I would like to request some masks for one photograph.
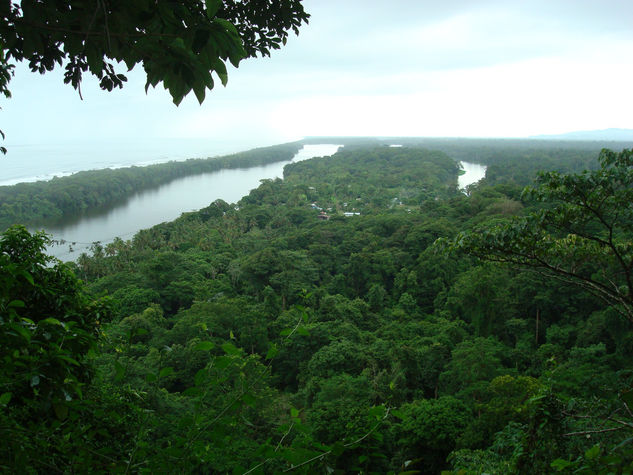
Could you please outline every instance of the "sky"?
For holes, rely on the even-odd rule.
[[[103,92],[92,78],[86,77],[82,86],[83,101],[71,86],[63,84],[61,69],[42,76],[20,65],[11,83],[13,98],[0,100],[0,127],[7,135],[4,145],[101,140],[126,140],[168,138],[231,140],[248,137],[250,143],[273,144],[316,135],[482,137],[521,137],[581,130],[633,127],[631,80],[633,73],[633,3],[629,0],[443,0],[311,0],[303,2],[311,18],[298,37],[292,36],[285,47],[268,58],[245,59],[237,69],[230,67],[227,88],[217,85],[201,106],[191,93],[177,108],[160,85],[146,95],[144,73],[139,67],[127,74],[128,82],[121,91]]]

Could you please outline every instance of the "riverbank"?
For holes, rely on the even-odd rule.
[[[317,145],[306,145],[286,160],[245,168],[222,169],[214,172],[179,178],[155,188],[142,191],[133,195],[123,202],[106,209],[99,209],[76,216],[71,216],[56,223],[32,228],[41,229],[50,234],[56,242],[47,249],[49,253],[63,260],[74,260],[83,252],[87,252],[95,241],[104,245],[112,241],[117,237],[127,240],[140,230],[168,221],[174,220],[183,213],[200,209],[219,199],[229,203],[236,202],[259,185],[261,180],[279,178],[283,177],[283,169],[287,164],[319,156],[328,156],[334,154],[340,146],[336,144],[321,144]]]

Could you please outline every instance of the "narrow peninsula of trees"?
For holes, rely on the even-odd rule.
[[[79,216],[84,212],[96,208],[105,208],[126,199],[140,191],[157,187],[178,178],[217,171],[223,169],[248,168],[281,161],[289,161],[302,147],[301,143],[295,142],[281,145],[259,148],[222,157],[169,162],[150,166],[83,171],[67,177],[55,178],[51,180],[0,187],[0,229],[5,229],[11,225],[17,223],[28,225],[51,224],[62,217]]]

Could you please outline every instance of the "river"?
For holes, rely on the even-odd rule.
[[[331,144],[306,145],[291,160],[245,169],[227,169],[209,173],[180,178],[154,189],[140,192],[118,205],[107,209],[62,221],[53,226],[46,226],[44,230],[56,241],[65,241],[64,243],[51,245],[48,249],[49,253],[62,260],[74,260],[83,252],[87,252],[92,244],[97,241],[105,244],[113,241],[115,237],[130,239],[136,232],[163,222],[174,220],[184,212],[197,210],[207,206],[218,198],[230,203],[236,202],[259,185],[261,180],[283,177],[283,168],[287,164],[315,157],[333,155],[341,145]]]
[[[462,161],[460,163],[465,173],[458,177],[458,185],[460,190],[465,189],[469,185],[478,181],[485,177],[486,167],[487,166],[479,164],[466,162]]]
[[[48,252],[61,260],[74,260],[83,252],[88,252],[92,244],[98,240],[102,245],[111,242],[117,237],[129,239],[140,230],[168,221],[174,220],[184,212],[198,210],[219,199],[233,204],[259,185],[261,180],[283,177],[283,167],[289,163],[300,161],[315,157],[333,155],[341,145],[333,144],[306,144],[291,160],[245,169],[227,169],[209,173],[180,178],[157,188],[140,192],[116,206],[103,210],[87,213],[82,216],[67,219],[44,229],[55,241],[62,242],[49,246]],[[461,165],[465,173],[457,178],[460,189],[485,177],[486,166],[462,161]]]

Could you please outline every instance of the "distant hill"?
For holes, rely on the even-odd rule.
[[[542,135],[532,136],[529,138],[538,139],[569,140],[609,141],[633,141],[633,129],[610,128],[602,130],[577,131],[560,134],[550,135]]]

